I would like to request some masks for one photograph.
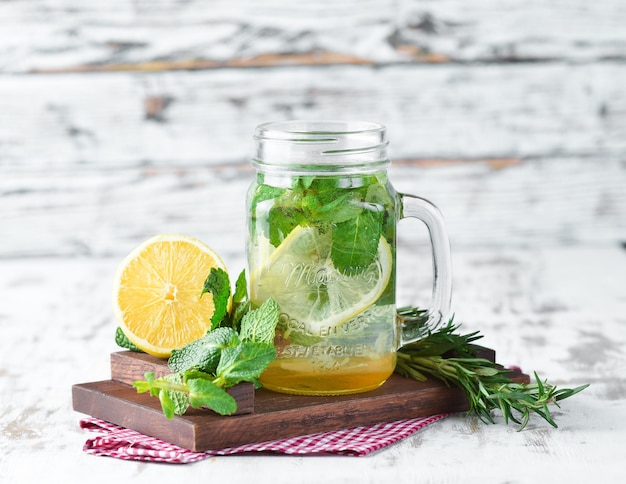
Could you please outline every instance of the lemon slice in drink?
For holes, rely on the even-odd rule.
[[[332,240],[330,232],[323,234],[315,227],[305,227],[297,226],[279,246],[268,256],[266,264],[251,274],[251,298],[253,302],[261,302],[270,297],[274,298],[279,305],[281,311],[304,326],[309,334],[319,336],[325,328],[334,328],[353,318],[376,302],[386,288],[392,274],[392,251],[386,240],[381,236],[378,246],[377,256],[369,266],[361,270],[339,272],[333,265],[330,253]]]
[[[201,241],[184,235],[158,235],[143,243],[127,256],[120,266],[115,277],[113,292],[114,311],[120,327],[129,340],[148,354],[163,358],[169,357],[173,349],[179,348],[204,336],[211,326],[211,318],[215,310],[211,293],[200,296],[204,282],[213,267],[226,270],[223,262],[213,250]]]

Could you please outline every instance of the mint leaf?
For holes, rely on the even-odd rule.
[[[331,202],[324,205],[316,212],[315,217],[319,220],[335,224],[344,222],[353,219],[362,213],[364,209],[361,203],[361,198],[355,198],[354,193],[348,193],[337,198]]]
[[[257,212],[263,217],[275,218],[277,224],[274,228],[271,223],[269,232],[268,227],[264,222],[263,227],[265,235],[277,247],[288,234],[295,225],[288,225],[288,220],[291,215],[290,208],[285,213],[281,209],[277,211],[277,204],[281,207],[293,207],[294,205],[290,198],[293,191],[285,188],[274,187],[263,183],[263,178],[261,175],[257,177],[257,185],[252,196],[252,200],[250,204],[251,220],[250,219],[252,232],[256,232],[256,226]],[[258,205],[267,201],[266,206],[258,207]],[[280,199],[280,203],[276,202]]]
[[[272,205],[271,200],[278,198],[286,192],[285,188],[274,187],[263,183],[264,179],[264,175],[260,174],[257,177],[257,185],[252,193],[249,195],[251,199],[250,206],[250,216],[251,232],[256,234],[256,226],[257,214],[264,219],[267,211],[270,207],[258,207],[259,204],[267,201],[269,202],[263,205]],[[263,222],[263,229],[267,238],[269,239],[269,235],[266,224]]]
[[[145,380],[138,380],[133,382],[132,386],[136,389],[137,393],[143,393],[151,391],[154,380],[154,372],[148,372],[144,374]]]
[[[233,297],[233,303],[240,303],[248,298],[246,278],[245,274],[245,270],[242,270],[237,279],[235,285],[235,291]]]
[[[132,386],[135,387],[138,393],[150,392],[150,396],[155,396],[159,398],[164,415],[171,420],[175,414],[183,414],[189,406],[188,401],[184,392],[188,391],[187,386],[183,384],[180,375],[168,375],[164,377],[156,378],[153,372],[147,372],[144,376],[146,381],[135,381]]]
[[[247,312],[241,321],[240,338],[244,340],[272,345],[274,340],[276,325],[277,325],[280,313],[279,307],[274,299],[269,298],[257,309]]]
[[[163,391],[167,391],[170,399],[172,403],[174,412],[172,412],[176,415],[183,415],[187,410],[190,404],[189,397],[187,393],[181,391],[171,390],[161,390]],[[164,380],[168,382],[180,385],[184,383],[183,379],[183,375],[180,373],[172,373],[163,377]]]
[[[233,397],[214,382],[212,375],[196,370],[173,374],[155,379],[153,373],[149,372],[145,374],[146,381],[137,381],[132,384],[140,394],[149,391],[151,396],[157,396],[160,401],[163,413],[169,420],[178,414],[184,414],[190,405],[195,408],[207,407],[222,415],[232,414],[237,410],[237,404]]]
[[[193,379],[188,379],[186,383],[189,389],[189,400],[192,407],[196,408],[207,407],[221,415],[229,415],[233,413],[237,410],[237,405],[235,399],[224,390],[215,384],[208,380],[203,378],[197,378]]]
[[[256,205],[264,201],[274,199],[279,197],[286,192],[285,188],[276,187],[269,185],[263,183],[263,180],[259,180],[258,179],[259,183],[256,187],[254,192],[252,196],[252,209],[256,209]]]
[[[235,292],[232,301],[233,301],[232,305],[230,318],[232,323],[232,327],[238,330],[240,326],[240,323],[243,317],[250,309],[250,302],[248,298],[247,285],[245,274],[245,270],[243,270],[238,277],[235,286]]]
[[[182,372],[190,369],[195,368],[208,373],[213,373],[217,367],[219,362],[221,353],[224,348],[237,345],[239,342],[239,337],[237,333],[234,329],[226,327],[221,327],[209,332],[203,337],[187,345],[180,349],[173,350],[168,362],[169,368],[174,372]]]
[[[373,205],[364,210],[357,216],[341,223],[337,223],[333,228],[331,252],[331,258],[335,267],[341,272],[351,275],[353,271],[361,271],[368,267],[376,258],[379,240],[382,232],[383,210]]]
[[[232,318],[233,328],[239,328],[242,320],[245,315],[249,312],[251,305],[251,301],[246,301],[241,303],[240,303],[235,306],[233,311]]]
[[[276,349],[271,345],[249,341],[243,341],[235,347],[230,347],[223,350],[219,364],[216,371],[217,381],[221,386],[228,387],[233,386],[243,381],[248,381],[258,384],[258,378],[267,367],[276,357]]]
[[[214,313],[211,319],[211,328],[217,328],[224,325],[223,321],[227,313],[228,302],[230,297],[230,283],[228,275],[223,269],[213,267],[206,279],[200,295],[201,298],[205,293],[212,293],[214,308]]]
[[[310,188],[313,183],[317,178],[316,176],[312,175],[308,176],[303,176],[299,178],[299,184],[300,184],[302,188],[306,189]]]
[[[173,419],[175,412],[175,405],[170,396],[170,392],[162,388],[159,393],[159,399],[161,404],[162,410],[167,419]]]
[[[292,206],[285,205],[281,205],[282,202],[278,201],[269,211],[268,217],[269,235],[270,243],[277,248],[283,240],[288,236],[295,227],[305,222],[305,218],[300,210]]]
[[[120,327],[116,327],[115,340],[116,344],[122,348],[127,349],[131,351],[144,353],[144,352],[131,342]]]
[[[393,200],[391,196],[387,187],[383,184],[377,184],[369,185],[366,193],[365,200],[367,202],[389,207],[393,205]]]
[[[338,187],[339,179],[342,177],[336,177],[332,176],[328,177],[317,177],[310,182],[308,187],[310,192],[315,194],[321,204],[324,205],[330,203],[337,198],[338,194],[345,193],[345,188]]]

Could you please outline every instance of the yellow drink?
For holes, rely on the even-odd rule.
[[[394,352],[383,355],[379,358],[365,357],[348,357],[334,361],[335,368],[325,368],[320,364],[320,360],[314,357],[307,358],[276,359],[263,374],[261,378],[264,387],[274,391],[298,394],[317,395],[336,395],[362,392],[372,390],[380,386],[392,373],[395,367],[396,357]]]
[[[394,372],[395,354],[401,343],[410,342],[421,336],[427,324],[435,324],[448,313],[450,296],[449,249],[442,219],[436,208],[422,198],[397,193],[389,181],[386,129],[377,123],[330,121],[326,122],[289,121],[259,125],[255,131],[256,152],[252,162],[258,173],[248,192],[248,238],[247,242],[251,301],[254,307],[273,297],[281,311],[275,337],[277,358],[260,377],[265,388],[288,393],[323,395],[363,392],[380,386]],[[395,308],[395,284],[396,222],[405,217],[420,219],[428,226],[433,242],[433,307],[427,323],[404,325],[399,322]]]

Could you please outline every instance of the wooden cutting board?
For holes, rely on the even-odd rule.
[[[158,375],[168,372],[166,362],[147,355],[123,351],[111,355],[112,378],[108,380],[74,385],[72,389],[74,410],[160,439],[194,451],[202,451],[329,431],[444,413],[461,412],[469,409],[468,401],[460,389],[448,387],[437,379],[420,382],[394,374],[385,384],[373,391],[352,395],[325,397],[286,395],[263,389],[253,391],[252,407],[237,415],[221,416],[204,409],[192,409],[184,415],[168,421],[163,414],[158,399],[147,394],[138,394],[130,384],[137,379],[143,379],[144,371],[153,371]],[[249,408],[251,386],[238,389],[236,398]],[[517,373],[512,376],[513,381],[529,381],[528,375]]]

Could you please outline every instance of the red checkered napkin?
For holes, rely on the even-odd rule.
[[[429,417],[402,420],[394,422],[337,431],[326,432],[297,437],[203,452],[194,452],[116,425],[91,417],[80,421],[80,428],[101,434],[86,440],[83,450],[89,454],[114,457],[121,459],[182,464],[195,462],[213,456],[219,456],[253,452],[264,452],[295,455],[328,454],[362,456],[381,449],[409,436],[428,425],[445,418],[448,414],[442,414]]]

